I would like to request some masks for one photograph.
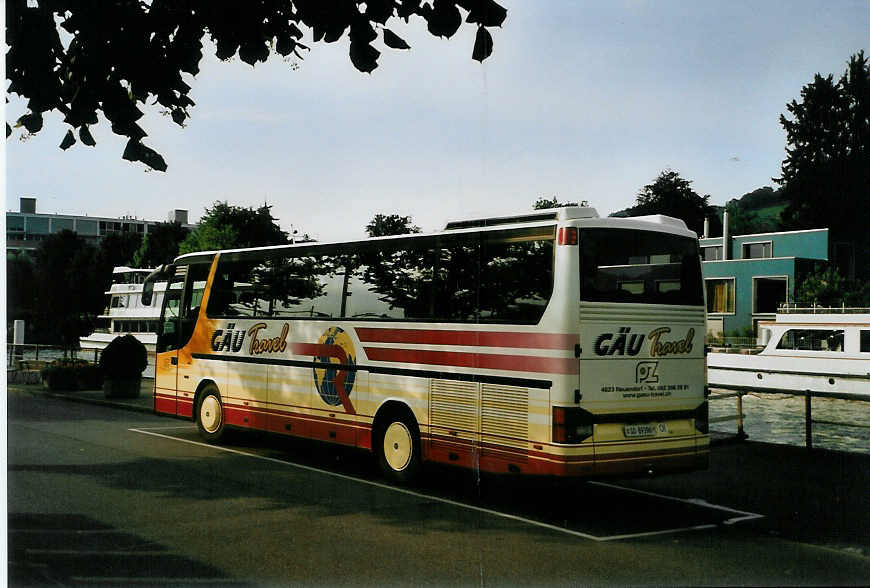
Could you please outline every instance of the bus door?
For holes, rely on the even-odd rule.
[[[158,334],[156,372],[155,376],[159,407],[158,410],[188,416],[192,414],[193,397],[198,379],[192,376],[193,362],[190,350],[185,350],[194,332],[199,315],[201,302],[209,268],[208,264],[195,264],[191,266],[177,266],[167,286],[161,318],[160,332]]]
[[[195,393],[201,378],[204,374],[194,362],[193,351],[205,351],[201,349],[193,349],[192,339],[199,317],[210,264],[190,264],[185,281],[177,319],[178,331],[177,382],[176,413],[183,416],[192,416]]]
[[[155,409],[160,412],[177,413],[176,398],[177,391],[178,355],[180,336],[180,311],[184,285],[188,270],[188,266],[176,267],[167,285],[162,308],[157,340],[156,351],[155,385],[156,389]]]

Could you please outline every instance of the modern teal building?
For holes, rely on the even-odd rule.
[[[779,305],[795,301],[795,287],[807,273],[812,272],[816,263],[829,260],[828,228],[796,231],[729,236],[726,229],[724,237],[701,237],[700,242],[702,257],[702,270],[706,287],[708,318],[707,333],[744,336],[751,330],[753,334],[757,333],[757,321],[773,319]]]

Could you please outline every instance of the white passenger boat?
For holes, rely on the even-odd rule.
[[[159,282],[155,285],[154,300],[150,306],[143,306],[140,301],[144,280],[153,270],[148,268],[133,268],[120,266],[113,269],[112,283],[107,293],[107,306],[103,314],[99,315],[97,328],[88,336],[80,338],[80,346],[83,351],[98,349],[102,351],[115,337],[131,334],[144,343],[147,351],[149,360],[144,377],[154,377],[154,357],[156,345],[156,333],[166,282]]]
[[[759,338],[764,346],[758,352],[729,352],[714,349],[707,357],[708,383],[711,388],[753,391],[799,393],[809,391],[816,395],[838,397],[870,396],[870,309],[781,309],[774,320],[759,323]]]

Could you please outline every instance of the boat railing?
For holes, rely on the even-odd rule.
[[[713,351],[722,352],[745,353],[749,351],[758,349],[762,347],[759,343],[757,337],[719,337],[708,335],[707,343]]]
[[[870,308],[866,307],[847,307],[843,305],[839,307],[829,307],[816,305],[808,306],[795,306],[788,303],[780,305],[777,312],[781,314],[870,314]]]
[[[736,421],[737,427],[735,439],[742,441],[749,438],[744,429],[744,421],[747,416],[744,412],[743,396],[750,394],[770,394],[800,396],[804,396],[804,427],[805,445],[810,451],[813,447],[813,425],[830,425],[842,427],[862,429],[870,428],[870,425],[860,423],[818,419],[813,418],[812,402],[814,398],[831,398],[843,400],[862,402],[870,402],[870,396],[858,394],[804,391],[797,391],[791,392],[782,390],[768,392],[761,390],[722,386],[717,385],[716,389],[711,389],[707,401],[717,401],[732,398],[736,398],[736,414],[725,415],[709,419],[709,423]]]

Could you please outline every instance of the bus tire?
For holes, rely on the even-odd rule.
[[[195,409],[195,419],[200,436],[209,443],[213,443],[218,441],[223,437],[225,430],[225,425],[223,409],[219,391],[215,384],[209,383],[203,388],[198,397]]]
[[[413,418],[394,412],[387,417],[379,428],[375,440],[375,448],[380,468],[389,479],[395,482],[406,484],[414,480],[419,472],[421,461],[420,443],[417,425]]]

